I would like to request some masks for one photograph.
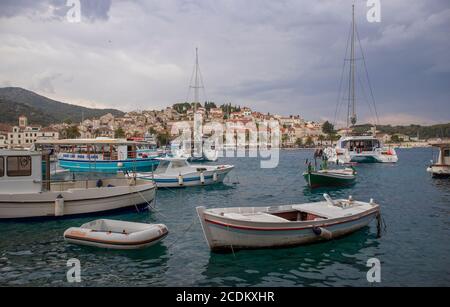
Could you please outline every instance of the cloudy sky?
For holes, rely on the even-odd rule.
[[[195,58],[195,48],[199,47],[201,68],[204,80],[206,99],[221,103],[230,102],[241,105],[247,105],[258,111],[285,114],[299,114],[305,118],[315,120],[334,119],[339,94],[339,85],[350,24],[352,0],[147,0],[81,0],[81,23],[69,22],[66,15],[69,9],[65,0],[0,0],[0,86],[20,86],[58,100],[91,107],[112,107],[127,111],[131,110],[161,108],[186,99]],[[429,123],[450,122],[450,2],[446,0],[381,0],[381,23],[369,23],[366,18],[368,9],[366,0],[356,0],[356,19],[381,123]],[[368,102],[364,94],[365,74],[361,69],[357,110],[361,122],[372,119]],[[344,108],[340,108],[338,120],[344,120]]]

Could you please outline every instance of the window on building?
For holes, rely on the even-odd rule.
[[[4,158],[2,157],[0,157],[0,177],[3,177],[4,175]]]
[[[7,175],[11,177],[26,176],[31,176],[32,172],[32,168],[31,157],[29,156],[9,156],[11,157],[7,157]]]
[[[447,149],[443,151],[443,156],[446,157],[450,157],[450,149]]]

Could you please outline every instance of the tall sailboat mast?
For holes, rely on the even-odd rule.
[[[196,48],[196,57],[194,82],[194,86],[192,86],[190,87],[194,89],[194,112],[195,112],[197,107],[197,103],[199,103],[199,91],[202,87],[200,84],[200,77],[201,79],[200,72],[198,54],[198,48]]]
[[[353,126],[356,124],[357,120],[355,104],[356,103],[355,82],[355,22],[354,5],[352,5],[352,26],[351,41],[350,60],[349,83],[348,106],[347,123],[347,127]]]

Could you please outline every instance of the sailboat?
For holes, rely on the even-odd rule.
[[[381,140],[376,137],[376,127],[373,128],[370,134],[357,135],[350,132],[357,122],[356,107],[356,92],[355,81],[356,63],[355,50],[355,39],[358,38],[359,45],[364,63],[364,67],[369,85],[374,108],[376,113],[376,109],[368,76],[364,57],[356,26],[355,20],[354,5],[352,5],[352,19],[350,45],[350,58],[345,60],[349,62],[349,71],[348,90],[347,125],[346,129],[347,133],[338,140],[336,146],[325,148],[324,153],[330,162],[343,163],[396,163],[398,159],[395,149],[390,147],[384,146]]]
[[[202,135],[202,131],[194,131],[194,145],[190,152],[186,152],[182,149],[183,145],[176,142],[171,144],[172,150],[175,157],[183,158],[187,158],[191,162],[213,162],[218,160],[218,151],[213,145],[209,148],[204,148],[205,141]],[[189,88],[194,90],[194,100],[193,104],[194,112],[194,122],[197,118],[197,106],[199,103],[199,93],[200,89],[204,89],[204,86],[199,63],[198,48],[196,48],[196,58],[194,70],[193,75],[194,80],[194,84],[192,86],[192,77],[191,80],[191,84]]]

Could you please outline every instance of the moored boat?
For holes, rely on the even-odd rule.
[[[316,162],[316,157],[320,157],[322,161],[319,170],[316,165],[313,167],[310,162],[307,161],[307,170],[302,174],[307,183],[309,187],[314,188],[322,187],[327,186],[348,186],[354,184],[356,179],[356,171],[353,167],[339,168],[328,169],[328,162],[321,149],[315,153],[314,158]]]
[[[350,135],[348,136],[343,136],[337,143],[335,147],[329,147],[324,150],[324,153],[329,161],[341,164],[362,163],[396,163],[398,159],[397,153],[393,147],[383,145],[382,142],[372,135]]]
[[[370,109],[378,123],[378,114],[376,110],[376,105],[363,52],[358,32],[356,29],[354,5],[352,7],[352,24],[347,49],[346,56],[341,76],[350,76],[346,81],[341,78],[341,84],[339,92],[339,100],[336,109],[338,111],[342,102],[341,99],[347,102],[347,106],[346,131],[338,141],[335,147],[327,147],[324,152],[330,162],[336,162],[341,164],[354,163],[395,163],[399,160],[397,154],[394,148],[384,145],[381,140],[376,137],[376,127],[374,124],[370,134],[356,132],[357,114],[356,115],[357,93],[357,81],[358,79],[362,89],[361,96],[369,100],[364,89],[365,85],[361,82],[365,77],[370,94]],[[348,82],[348,91],[347,95],[342,95],[341,90],[343,89],[342,85]],[[362,68],[365,72],[363,78],[355,76]],[[359,60],[362,60],[362,67],[358,68]],[[356,40],[359,44],[359,48],[355,47]],[[348,68],[348,74],[344,72]],[[357,55],[358,50],[361,54]]]
[[[450,140],[438,140],[429,143],[431,146],[439,148],[439,154],[436,162],[432,161],[431,165],[427,169],[428,172],[431,173],[433,178],[450,178]]]
[[[146,180],[151,180],[155,182],[158,187],[165,187],[169,188],[195,186],[209,185],[223,182],[224,179],[227,175],[234,167],[233,165],[215,165],[199,164],[197,165],[188,163],[186,158],[180,158],[166,157],[164,158],[159,158],[159,165],[153,173],[138,173],[136,177]]]
[[[74,139],[52,140],[38,140],[35,144],[35,148],[38,149],[43,146],[50,146],[57,147],[57,158],[60,167],[75,172],[104,172],[115,173],[121,171],[149,171],[156,167],[159,161],[154,158],[160,156],[160,153],[148,143],[144,141],[134,141],[123,139],[98,138],[94,139]]]
[[[135,178],[115,177],[93,180],[84,180],[52,181],[50,177],[50,162],[49,155],[34,151],[0,150],[0,219],[40,218],[45,217],[57,218],[83,214],[90,214],[108,211],[121,210],[130,207],[145,208],[154,200],[156,185],[152,182]]]
[[[351,168],[347,168],[343,169],[336,169],[314,170],[308,170],[303,173],[303,175],[308,185],[312,188],[327,186],[348,186],[354,184],[356,179],[356,172]]]
[[[149,224],[123,221],[103,219],[99,219],[82,225],[79,227],[71,227],[64,232],[64,238],[68,243],[112,249],[142,249],[156,244],[168,235],[168,228],[163,224]]]
[[[347,199],[332,200],[328,195],[324,193],[325,201],[304,204],[286,205],[267,207],[240,207],[207,209],[203,207],[197,207],[197,211],[208,246],[214,251],[227,250],[285,247],[311,243],[338,238],[358,230],[368,225],[373,219],[377,218],[380,229],[380,207],[370,199],[370,203],[352,200],[351,196]]]

